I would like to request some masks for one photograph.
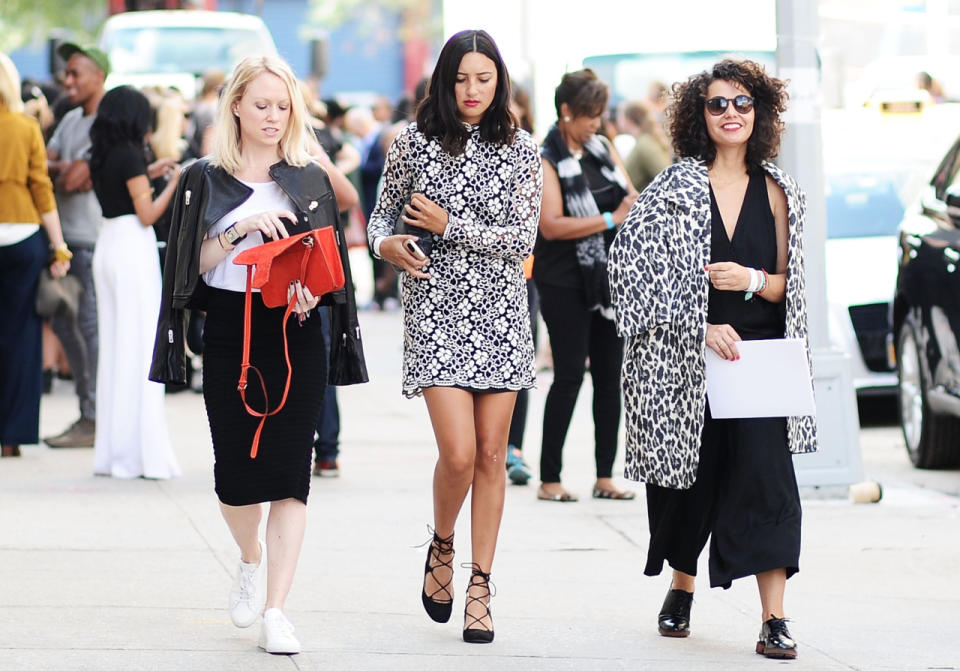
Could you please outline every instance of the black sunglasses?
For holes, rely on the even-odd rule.
[[[709,98],[704,101],[706,110],[713,116],[719,116],[725,113],[729,104],[733,104],[735,110],[741,114],[747,114],[753,109],[754,103],[753,97],[742,94],[732,98],[727,98],[720,96]]]

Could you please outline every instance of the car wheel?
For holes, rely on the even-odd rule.
[[[960,443],[960,419],[950,416],[935,414],[930,409],[927,398],[927,382],[923,370],[920,350],[913,325],[908,322],[903,325],[898,337],[898,404],[901,425],[909,457],[914,466],[920,468],[939,468],[952,465],[956,460]]]

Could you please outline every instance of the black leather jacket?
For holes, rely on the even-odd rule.
[[[202,159],[187,168],[181,178],[175,195],[164,268],[162,299],[149,378],[156,382],[186,384],[185,319],[187,309],[205,309],[205,284],[200,281],[200,248],[210,226],[248,199],[253,190],[223,170]],[[281,161],[270,168],[270,175],[292,201],[301,231],[328,226],[335,228],[346,280],[345,288],[322,297],[322,304],[332,306],[330,384],[350,384],[367,381],[367,377],[346,244],[339,220],[335,196],[326,172],[314,163],[298,169]]]

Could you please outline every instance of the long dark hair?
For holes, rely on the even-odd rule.
[[[151,128],[152,113],[149,101],[141,92],[128,86],[120,86],[107,91],[99,104],[94,122],[90,129],[91,147],[90,167],[93,172],[102,167],[110,150],[117,145],[132,145],[143,152],[145,136]]]
[[[704,115],[704,103],[708,87],[713,81],[721,80],[739,84],[754,98],[755,121],[753,131],[747,143],[746,162],[750,168],[758,167],[764,160],[773,159],[778,153],[784,126],[780,115],[785,111],[788,97],[785,81],[767,75],[762,65],[750,60],[725,59],[714,65],[712,70],[703,72],[691,77],[686,82],[674,84],[672,95],[674,100],[667,108],[668,130],[677,156],[700,158],[710,166],[716,158],[716,148],[709,136]]]
[[[468,53],[477,52],[491,59],[495,65],[497,74],[497,85],[493,101],[481,120],[479,130],[482,140],[503,144],[512,144],[518,125],[509,108],[511,93],[509,75],[499,51],[492,38],[484,30],[467,30],[456,33],[448,40],[440,52],[436,66],[430,79],[428,95],[417,109],[417,128],[428,137],[440,138],[442,149],[449,154],[457,155],[463,152],[469,133],[458,116],[455,88],[457,74],[463,56]]]

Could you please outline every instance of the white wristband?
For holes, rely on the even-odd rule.
[[[381,258],[380,250],[384,237],[382,236],[374,239],[372,246],[372,249],[375,257],[379,259]]]

